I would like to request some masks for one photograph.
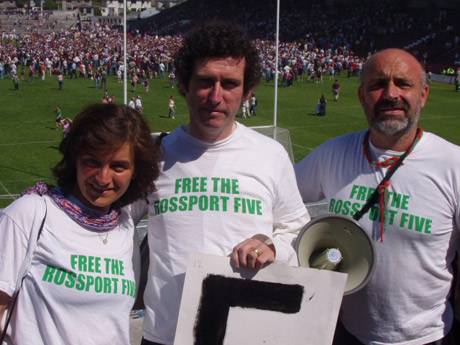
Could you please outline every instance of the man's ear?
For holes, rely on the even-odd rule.
[[[424,84],[423,86],[422,84],[421,101],[421,107],[422,109],[425,105],[429,95],[430,89],[428,84]]]

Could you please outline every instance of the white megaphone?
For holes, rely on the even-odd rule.
[[[363,228],[353,219],[341,216],[333,215],[328,215],[319,217],[306,224],[299,234],[295,246],[300,266],[307,267],[332,270],[348,274],[344,295],[352,294],[366,285],[373,272],[375,260],[375,251],[372,241]]]

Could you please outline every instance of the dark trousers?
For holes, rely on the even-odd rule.
[[[333,345],[365,345],[362,343],[345,329],[340,321],[337,324],[336,331],[334,337]],[[454,323],[450,332],[443,338],[434,342],[428,343],[424,345],[453,345],[460,344],[459,339],[455,339],[455,336],[460,326],[458,321],[454,320]]]
[[[142,338],[142,340],[141,345],[162,345],[162,344],[154,342],[149,341],[144,338]]]

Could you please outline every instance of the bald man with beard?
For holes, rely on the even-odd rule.
[[[458,233],[460,221],[460,148],[432,133],[422,130],[419,126],[421,112],[427,102],[429,91],[423,67],[410,53],[397,49],[387,49],[372,55],[364,65],[358,95],[369,125],[369,129],[335,138],[321,145],[295,166],[298,186],[305,203],[327,199],[330,213],[352,217],[357,215],[376,190],[378,198],[358,221],[375,243],[376,265],[374,274],[365,288],[343,299],[338,330],[335,343],[347,345],[364,344],[380,345],[387,344],[409,345],[440,344],[455,344],[450,333],[453,322],[453,310],[448,300],[453,278],[452,264],[458,244]],[[394,175],[386,175],[393,170]]]

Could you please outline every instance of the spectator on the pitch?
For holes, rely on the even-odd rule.
[[[258,103],[255,93],[253,93],[250,99],[250,108],[249,112],[251,116],[256,116],[257,107]]]
[[[338,80],[339,79],[335,79],[334,83],[332,85],[332,89],[333,99],[336,103],[338,101],[341,87],[340,88],[340,84]]]
[[[320,116],[324,116],[326,115],[327,101],[323,93],[321,95],[318,101],[316,109],[316,115]]]
[[[175,119],[176,111],[176,107],[174,97],[171,95],[168,100],[168,117],[174,119]]]
[[[143,107],[142,100],[140,95],[137,95],[134,102],[135,102],[135,109],[140,113],[144,112],[143,111]]]
[[[4,64],[3,60],[0,59],[0,80],[3,80],[5,75],[5,71]]]
[[[132,109],[136,110],[136,106],[135,99],[137,99],[133,96],[132,96],[128,103],[128,107]]]
[[[146,77],[144,78],[142,84],[143,82],[144,89],[146,93],[149,93],[149,79],[150,78]]]
[[[245,119],[248,117],[250,117],[249,109],[250,107],[249,101],[248,99],[244,99],[241,106],[242,110],[242,118]]]
[[[175,87],[176,83],[176,76],[174,72],[175,71],[171,71],[169,74],[168,78],[169,78],[170,87],[173,88]]]
[[[59,90],[63,90],[64,82],[64,76],[61,70],[60,69],[57,76],[58,84],[58,88]]]
[[[12,73],[11,75],[12,83],[13,81],[13,86],[14,90],[19,90],[19,78],[17,74],[18,73]]]

